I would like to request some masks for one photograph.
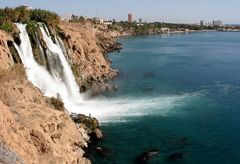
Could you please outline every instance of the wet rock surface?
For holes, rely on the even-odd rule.
[[[95,117],[87,116],[80,114],[71,114],[70,116],[74,122],[79,126],[77,127],[81,127],[85,129],[88,134],[89,136],[90,134],[91,139],[95,140],[99,140],[103,138],[103,134],[101,130],[100,129],[99,123],[97,119]]]
[[[108,148],[104,147],[102,147],[98,146],[98,148],[97,146],[95,150],[98,155],[99,156],[105,158],[109,157],[112,153],[112,150]]]
[[[148,150],[144,152],[140,155],[137,157],[136,162],[137,163],[143,164],[146,163],[151,159],[159,154],[159,151],[156,149],[151,149],[149,150]]]

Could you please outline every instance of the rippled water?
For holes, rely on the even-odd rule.
[[[118,85],[119,90],[116,92],[106,93],[106,98],[93,101],[93,107],[99,102],[99,110],[104,111],[96,114],[102,122],[102,128],[105,134],[105,139],[96,145],[107,147],[109,151],[102,157],[93,151],[91,156],[93,163],[112,163],[121,164],[134,163],[137,156],[149,149],[154,148],[159,150],[159,154],[150,160],[149,163],[173,163],[168,160],[168,156],[173,153],[178,152],[183,153],[184,158],[176,163],[197,164],[224,164],[228,163],[235,164],[240,163],[240,75],[240,33],[231,33],[211,32],[209,33],[201,33],[128,37],[119,40],[123,45],[123,50],[119,53],[114,53],[110,54],[110,58],[113,62],[113,67],[120,70],[121,72],[118,78],[111,82]],[[187,138],[187,143],[180,143],[183,138]]]

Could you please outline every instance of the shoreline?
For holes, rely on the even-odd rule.
[[[78,122],[72,118],[71,119],[69,114],[64,113],[62,108],[56,108],[52,103],[61,107],[61,103],[55,99],[51,99],[50,103],[37,88],[33,86],[31,82],[24,77],[24,83],[19,83],[19,79],[10,79],[12,84],[18,84],[21,89],[17,90],[8,85],[8,82],[4,82],[5,89],[9,88],[7,97],[16,97],[24,102],[14,102],[13,106],[9,105],[5,98],[0,100],[5,103],[2,104],[10,116],[13,115],[12,120],[16,120],[15,124],[21,127],[25,128],[24,135],[34,142],[30,144],[23,140],[19,143],[26,144],[29,148],[22,150],[24,148],[11,144],[11,142],[16,142],[11,140],[7,137],[1,140],[7,141],[9,147],[16,151],[23,159],[33,161],[44,160],[48,159],[41,155],[47,153],[60,152],[53,157],[54,160],[58,160],[58,156],[64,154],[63,145],[59,144],[59,142],[65,142],[63,143],[72,145],[68,147],[71,153],[72,147],[77,148],[83,155],[82,148],[86,146],[88,141],[93,142],[97,137],[97,140],[103,137],[102,131],[97,119],[90,116],[86,116],[78,115]],[[122,47],[118,40],[121,37],[143,36],[144,35],[127,35],[115,37],[110,36],[112,31],[105,31],[100,29],[95,30],[92,24],[87,24],[83,28],[81,24],[68,23],[63,25],[63,32],[60,33],[64,42],[63,45],[66,49],[69,59],[69,63],[72,67],[72,71],[75,73],[74,76],[78,80],[80,91],[82,86],[86,90],[92,87],[96,87],[96,95],[109,91],[117,90],[117,86],[112,86],[108,84],[108,80],[118,78],[118,70],[111,69],[111,62],[108,57],[111,52],[120,51]],[[9,45],[12,45],[15,39],[18,40],[19,31],[14,34],[16,35],[4,33],[5,32],[0,31],[4,37],[1,42],[2,54],[6,56],[3,62],[10,62],[9,67],[4,65],[4,68],[10,68],[17,65],[16,58],[17,54],[13,54],[12,49],[8,50]],[[146,34],[145,36],[162,35],[183,34],[199,32],[207,32],[205,31],[191,31],[187,32],[181,31],[174,31],[170,33],[160,33]],[[45,119],[39,121],[39,117],[28,119],[26,113],[30,115],[35,111],[41,112],[40,117]],[[64,161],[73,161],[77,159],[72,153],[64,155]],[[53,124],[52,119],[52,115],[59,117]],[[42,151],[38,144],[38,140],[42,142],[43,149]],[[71,125],[71,128],[65,128],[65,123]],[[66,141],[67,136],[71,139],[72,143]],[[34,57],[40,57],[40,54],[34,54]],[[67,121],[62,121],[62,117],[66,117]],[[46,45],[42,45],[45,50],[47,49]],[[18,132],[19,136],[22,135],[20,130]],[[9,59],[9,53],[13,59]],[[19,115],[14,115],[15,111]],[[30,154],[27,150],[32,151]],[[38,39],[42,42],[42,38]],[[25,94],[24,90],[28,90]],[[31,110],[28,106],[32,106]],[[33,120],[35,124],[31,124]],[[77,146],[73,144],[77,142]],[[81,158],[81,154],[77,157]]]
[[[197,30],[195,31],[187,31],[189,32],[183,31],[174,31],[166,33],[158,33],[142,34],[125,34],[121,35],[121,34],[115,38],[119,39],[118,38],[136,36],[148,36],[161,35],[165,35],[180,34],[187,34],[196,33],[211,32],[233,32],[231,31],[226,31],[210,30]]]

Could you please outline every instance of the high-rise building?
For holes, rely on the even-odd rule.
[[[214,20],[213,22],[213,26],[222,26],[222,21],[218,20]]]
[[[133,22],[133,16],[130,12],[128,15],[128,22]]]
[[[200,26],[203,26],[204,25],[204,21],[202,19],[200,22]]]
[[[139,21],[140,25],[142,22],[142,18],[140,18]]]

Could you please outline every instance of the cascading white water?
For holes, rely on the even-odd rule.
[[[82,102],[82,99],[79,93],[79,88],[75,80],[74,76],[70,67],[65,57],[63,52],[59,46],[53,42],[50,36],[49,37],[41,25],[40,27],[43,37],[44,40],[47,45],[48,49],[54,54],[57,54],[60,59],[61,63],[63,67],[63,78],[67,88],[68,88],[69,95],[71,96],[71,99],[73,99],[78,102]]]
[[[64,52],[59,42],[57,44],[53,43],[53,42],[46,27],[45,31],[42,25],[40,28],[45,42],[48,48],[48,59],[52,59],[58,57],[63,70],[62,71],[63,73],[59,72],[60,70],[56,69],[56,71],[51,71],[51,73],[44,67],[39,65],[34,59],[31,45],[26,29],[26,25],[20,24],[16,24],[20,31],[21,45],[14,44],[26,69],[28,79],[45,94],[45,96],[51,97],[55,97],[60,96],[69,112],[75,113],[79,113],[87,115],[91,112],[91,115],[98,118],[101,122],[124,121],[126,117],[133,116],[140,116],[152,114],[161,114],[165,115],[169,110],[177,105],[182,105],[181,102],[185,103],[187,99],[191,98],[195,95],[189,94],[182,95],[176,96],[159,97],[151,98],[129,98],[107,99],[87,100],[83,101],[71,69],[65,57]],[[51,65],[52,68],[56,67],[56,65]]]
[[[42,27],[41,30],[45,41],[50,51],[54,54],[59,56],[61,63],[63,67],[63,78],[50,74],[44,67],[39,65],[35,60],[33,56],[32,49],[28,34],[26,30],[26,25],[20,24],[16,24],[20,31],[20,35],[21,43],[20,45],[14,44],[26,69],[28,79],[37,87],[47,96],[52,97],[56,97],[59,95],[65,104],[66,108],[71,108],[75,102],[82,102],[82,99],[78,91],[78,88],[73,75],[71,69],[66,60],[61,50],[62,49],[52,42],[51,38],[48,37]]]

